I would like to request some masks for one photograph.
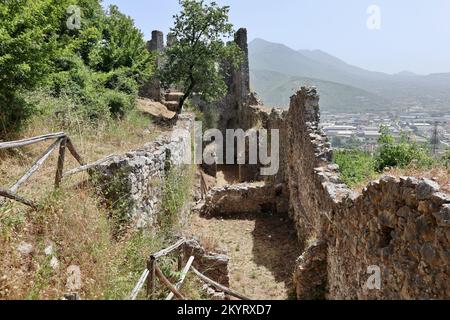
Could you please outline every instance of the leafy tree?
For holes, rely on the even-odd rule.
[[[23,99],[24,92],[41,88],[45,88],[54,97],[69,97],[75,104],[76,112],[93,120],[112,115],[121,116],[133,106],[140,84],[144,82],[152,71],[151,67],[152,59],[145,46],[143,35],[135,26],[133,20],[119,12],[118,8],[112,5],[106,13],[102,7],[100,0],[2,0],[0,4],[0,134],[4,135],[20,128],[20,123],[37,110]],[[70,5],[77,5],[81,14],[81,24],[79,28],[68,28],[67,22],[71,14],[67,11]]]
[[[103,30],[103,36],[98,53],[100,57],[99,61],[93,66],[97,71],[108,72],[115,70],[126,70],[129,76],[141,83],[148,78],[151,70],[151,57],[146,47],[143,33],[135,27],[133,20],[120,12],[117,6],[112,5],[105,20],[105,24]]]
[[[0,131],[3,135],[10,130],[19,128],[22,121],[29,112],[28,107],[18,96],[18,92],[25,89],[32,89],[42,82],[51,70],[50,60],[57,50],[57,37],[54,31],[59,20],[55,19],[55,1],[43,0],[34,1],[30,0],[7,0],[0,3]]]
[[[183,88],[184,94],[180,101],[177,113],[181,112],[185,101],[195,92],[199,93],[205,101],[209,101],[221,98],[226,94],[227,89],[225,81],[225,76],[228,71],[226,67],[227,63],[235,66],[239,65],[242,59],[242,53],[236,44],[232,43],[226,45],[223,39],[233,35],[233,26],[228,20],[229,6],[219,7],[215,2],[207,3],[202,0],[179,0],[183,10],[179,14],[174,16],[175,21],[171,32],[173,43],[171,47],[166,50],[164,66],[160,73],[160,79],[165,86],[176,84]]]

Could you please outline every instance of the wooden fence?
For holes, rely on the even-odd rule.
[[[191,256],[184,267],[182,265],[184,261],[184,247],[187,240],[181,239],[173,245],[150,256],[147,262],[147,266],[130,295],[130,300],[135,300],[146,283],[147,298],[153,299],[155,295],[155,289],[157,277],[170,291],[170,293],[165,300],[171,300],[175,297],[181,300],[187,299],[180,292],[189,271],[192,271],[199,279],[221,291],[242,300],[251,300],[243,295],[218,283],[204,275],[192,266],[195,258]],[[63,177],[85,171],[111,159],[115,155],[112,155],[91,164],[86,164],[77,151],[71,140],[63,131],[59,133],[48,134],[22,140],[6,142],[0,142],[0,150],[11,148],[18,148],[50,140],[55,140],[33,164],[29,170],[12,186],[8,189],[0,188],[0,196],[6,198],[17,201],[34,209],[37,209],[37,205],[32,201],[25,198],[17,194],[18,189],[38,170],[55,150],[59,148],[59,152],[54,184],[55,188],[59,188]],[[177,253],[178,269],[180,273],[180,279],[174,286],[165,276],[158,265],[158,259],[173,253]],[[81,167],[63,173],[65,160],[66,148],[70,151],[71,155],[75,158]],[[205,179],[202,172],[201,177],[201,185],[202,197],[206,196],[208,189]],[[0,206],[4,204],[4,199],[0,199]]]
[[[36,204],[32,201],[25,198],[17,194],[18,189],[38,170],[55,150],[59,148],[59,152],[55,177],[55,183],[54,181],[55,188],[59,188],[63,176],[66,148],[82,167],[86,165],[74,146],[71,140],[64,132],[59,132],[61,133],[48,134],[26,139],[16,141],[4,142],[0,142],[0,149],[17,148],[26,146],[50,140],[55,140],[33,164],[29,170],[11,187],[7,189],[0,188],[0,196],[17,201],[30,207],[36,209]],[[4,199],[0,199],[0,206],[4,203]]]
[[[236,298],[243,300],[252,300],[247,297],[214,281],[203,274],[196,269],[192,265],[195,258],[191,256],[184,267],[182,265],[184,261],[184,248],[186,241],[184,238],[169,247],[151,255],[147,262],[147,267],[143,272],[136,285],[132,291],[129,298],[131,300],[136,300],[144,285],[146,285],[146,294],[148,299],[155,299],[155,294],[156,280],[159,279],[166,288],[170,290],[170,293],[165,300],[171,300],[175,297],[180,300],[186,300],[186,298],[180,291],[183,285],[189,271],[192,271],[199,279],[220,291],[224,292]],[[167,279],[161,270],[158,265],[158,259],[173,253],[177,255],[178,266],[177,267],[179,272],[181,272],[179,281],[174,285]]]

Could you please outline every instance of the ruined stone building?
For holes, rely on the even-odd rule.
[[[316,88],[302,87],[291,99],[289,110],[268,109],[260,105],[255,95],[250,92],[247,38],[246,29],[240,29],[234,39],[245,54],[244,64],[234,72],[229,80],[229,93],[220,103],[222,112],[219,124],[220,128],[241,128],[245,130],[253,128],[280,129],[280,170],[276,176],[268,178],[258,177],[258,166],[240,165],[240,181],[265,180],[265,186],[252,187],[245,184],[210,190],[203,211],[207,214],[247,211],[263,212],[269,208],[275,212],[289,214],[292,226],[297,232],[300,246],[303,253],[292,267],[298,299],[450,299],[449,279],[450,195],[440,192],[440,186],[432,181],[410,177],[395,177],[387,176],[371,183],[361,192],[352,191],[341,181],[338,166],[332,163],[332,151],[330,142],[320,128],[319,95]],[[153,214],[158,193],[154,193],[147,178],[160,175],[166,154],[160,143],[125,157],[114,160],[110,166],[104,165],[103,171],[127,164],[132,167],[128,185],[138,220],[145,220],[140,212],[147,212],[144,207],[150,207]],[[143,90],[150,98],[157,99],[162,95],[157,79],[153,79]],[[150,50],[163,51],[163,34],[155,31],[149,44]],[[175,152],[189,148],[183,141],[171,138],[165,142]],[[182,119],[181,125],[190,127],[192,119]],[[370,276],[379,274],[380,282]],[[145,177],[139,176],[143,171]]]
[[[351,190],[340,180],[339,167],[332,163],[332,151],[330,142],[319,126],[320,119],[319,96],[316,88],[301,88],[291,99],[289,111],[270,109],[263,107],[250,91],[247,40],[246,29],[239,29],[235,40],[246,56],[243,65],[233,74],[224,121],[233,128],[263,128],[280,130],[280,169],[277,176],[268,178],[265,188],[257,187],[244,192],[252,195],[239,198],[237,189],[212,190],[205,211],[228,211],[263,210],[269,207],[280,211],[287,210],[297,231],[300,245],[304,252],[293,269],[297,295],[299,299],[325,298],[331,299],[450,299],[449,277],[450,195],[439,192],[440,187],[437,183],[425,179],[419,180],[413,177],[385,177],[368,185],[361,194]],[[248,165],[241,165],[241,182],[257,179],[257,170]],[[371,275],[380,274],[380,287],[373,283]],[[212,200],[222,198],[220,207]],[[234,195],[227,197],[227,192]]]

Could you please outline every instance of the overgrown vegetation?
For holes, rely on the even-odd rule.
[[[54,193],[53,184],[57,154],[54,154],[19,193],[41,204],[39,211],[33,211],[17,203],[11,202],[0,208],[0,268],[2,272],[0,279],[0,299],[59,299],[67,290],[67,267],[74,265],[81,269],[81,289],[76,291],[85,299],[127,299],[146,265],[146,260],[150,254],[170,245],[175,241],[174,234],[178,227],[177,223],[181,210],[189,199],[194,172],[192,167],[169,169],[163,188],[164,198],[160,217],[160,227],[153,230],[136,231],[129,229],[123,209],[126,204],[113,182],[110,191],[118,193],[113,211],[97,193],[96,187],[86,181],[87,176],[83,174],[65,179],[59,191]],[[133,111],[121,120],[110,120],[97,127],[73,123],[67,130],[74,143],[87,161],[93,161],[112,153],[119,153],[142,146],[142,141],[150,141],[157,133],[155,127],[149,127],[149,119]],[[46,147],[40,144],[19,149],[14,153],[1,155],[0,170],[3,185],[12,184]],[[37,132],[47,132],[61,124],[59,118],[35,115],[24,129],[23,134],[31,137]],[[200,287],[194,277],[189,277],[182,291],[191,298],[203,299]],[[160,266],[175,284],[179,276],[175,269],[176,261],[170,257],[160,261]],[[31,254],[21,254],[18,249],[23,243],[30,244],[33,248]],[[158,284],[156,297],[163,298],[169,293],[165,287]],[[67,156],[66,168],[76,167],[75,161]],[[50,264],[52,257],[58,258],[59,266],[54,269]],[[47,256],[44,248],[53,245],[54,253]],[[139,297],[143,299],[145,290]],[[148,129],[153,132],[144,133]]]
[[[386,127],[382,127],[380,131],[381,132],[381,136],[379,140],[380,147],[379,147],[375,157],[376,163],[376,170],[381,171],[387,167],[395,167],[404,168],[413,162],[420,167],[429,167],[436,161],[429,155],[429,151],[414,141],[410,140],[407,134],[402,134],[399,141],[397,143]]]
[[[349,186],[352,187],[363,181],[371,179],[376,176],[375,165],[375,159],[369,154],[362,151],[356,150],[344,150],[340,151],[334,151],[334,160],[339,166],[342,180]]]
[[[152,70],[152,59],[146,48],[142,33],[135,27],[132,19],[119,12],[116,6],[111,6],[108,11],[104,11],[99,0],[8,0],[0,2],[0,89],[0,135],[7,136],[18,131],[26,120],[38,111],[33,103],[27,99],[29,91],[39,89],[43,93],[55,98],[62,98],[60,106],[64,106],[64,100],[71,99],[70,110],[67,106],[62,110],[54,110],[59,114],[76,113],[86,120],[95,123],[100,119],[112,117],[121,117],[133,107],[139,85],[148,78]],[[70,23],[73,20],[76,24],[71,27]],[[77,10],[70,11],[70,7]]]
[[[0,138],[10,140],[17,137],[30,137],[51,132],[66,131],[86,162],[93,162],[113,153],[118,154],[140,147],[160,133],[160,128],[151,123],[151,119],[134,108],[139,86],[152,75],[154,58],[148,53],[142,33],[135,27],[132,19],[124,15],[113,5],[106,12],[98,0],[5,0],[0,3]],[[130,229],[126,215],[130,204],[121,195],[120,183],[112,182],[107,192],[113,193],[114,203],[106,204],[85,173],[64,179],[60,189],[55,191],[53,186],[57,156],[55,151],[40,170],[20,189],[20,194],[39,203],[36,212],[10,200],[0,210],[0,299],[59,299],[67,291],[76,291],[85,299],[126,299],[142,273],[149,255],[173,243],[177,220],[181,210],[189,199],[193,176],[192,167],[168,170],[163,192],[164,196],[160,227],[138,231]],[[10,186],[27,170],[46,147],[46,142],[25,147],[0,152],[1,187]],[[67,268],[75,265],[81,270],[81,282],[78,288],[69,288]],[[173,258],[161,260],[160,266],[175,283],[179,274],[172,272]],[[202,298],[195,281],[188,277],[185,287],[191,298]],[[66,156],[65,169],[79,166],[70,156]],[[158,286],[157,296],[165,297],[167,290]],[[81,20],[77,22],[77,7]],[[75,24],[77,28],[69,28],[69,24]]]
[[[380,131],[381,135],[379,142],[379,146],[374,155],[367,153],[356,148],[343,150],[336,150],[334,153],[334,160],[340,167],[341,177],[344,182],[352,188],[362,183],[375,178],[378,174],[391,169],[395,169],[416,171],[420,170],[424,171],[429,170],[433,167],[445,166],[447,161],[431,157],[429,149],[411,140],[406,134],[402,134],[398,142],[386,127],[382,127]]]
[[[133,232],[125,228],[118,238],[117,228],[118,222],[123,216],[111,217],[112,212],[96,194],[96,189],[86,181],[87,176],[83,174],[65,179],[59,192],[54,192],[53,185],[57,154],[53,154],[43,166],[19,192],[26,197],[34,200],[41,205],[38,211],[32,211],[18,203],[10,202],[0,208],[0,267],[2,271],[0,278],[0,299],[58,299],[66,292],[67,268],[72,265],[79,266],[82,273],[80,295],[88,299],[125,299],[145,266],[145,258],[153,251],[157,251],[172,241],[168,235],[145,232]],[[157,128],[151,126],[150,119],[133,110],[120,120],[106,120],[94,125],[83,123],[78,117],[71,117],[66,131],[86,161],[91,162],[113,153],[120,153],[142,146],[142,141],[150,141],[158,132]],[[7,187],[16,181],[30,166],[46,147],[45,143],[13,150],[0,155],[0,164],[1,186]],[[60,130],[64,122],[61,118],[38,114],[31,118],[21,134],[26,137],[48,132]],[[21,254],[18,249],[22,243],[30,244],[34,250],[28,255]],[[66,169],[78,166],[72,157],[66,157]],[[53,246],[55,252],[51,257],[45,254],[44,250],[49,244]],[[60,265],[54,270],[49,264],[54,255],[58,260]],[[54,98],[42,99],[42,104],[55,102]],[[120,196],[117,203],[122,203]]]
[[[173,229],[178,221],[182,220],[180,216],[183,210],[189,210],[185,206],[187,205],[191,196],[191,192],[195,171],[195,167],[187,165],[184,166],[171,168],[166,174],[162,190],[163,194],[162,199],[162,209],[159,218],[160,227],[166,229]]]

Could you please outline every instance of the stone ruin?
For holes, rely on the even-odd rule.
[[[140,90],[139,95],[142,97],[148,98],[158,102],[162,102],[163,98],[163,93],[160,81],[154,76],[149,82],[144,84]],[[155,29],[152,33],[152,39],[147,42],[147,50],[150,52],[154,52],[158,55],[164,51],[164,36],[162,32]],[[161,66],[161,60],[159,56],[157,56],[156,66]]]
[[[165,175],[172,165],[182,163],[186,156],[191,154],[191,145],[189,137],[185,136],[182,132],[192,132],[194,125],[194,118],[190,115],[180,115],[179,119],[172,131],[164,132],[154,141],[137,150],[130,151],[122,155],[115,155],[106,159],[94,168],[95,177],[103,195],[106,199],[108,204],[119,205],[122,212],[126,213],[126,217],[134,227],[139,229],[156,224],[161,206]],[[174,134],[178,130],[179,134]]]
[[[387,176],[371,183],[360,193],[351,190],[340,179],[339,167],[332,163],[331,143],[319,126],[320,119],[319,96],[316,88],[304,87],[292,96],[289,110],[268,109],[261,104],[249,90],[248,56],[246,30],[241,28],[234,39],[247,56],[242,66],[233,72],[229,85],[229,93],[224,101],[222,124],[229,128],[241,128],[245,130],[253,128],[280,129],[280,170],[276,176],[267,178],[259,177],[255,166],[240,165],[240,180],[264,180],[264,185],[244,184],[211,189],[202,211],[208,215],[220,215],[243,212],[263,212],[268,209],[276,213],[288,212],[298,233],[299,245],[304,251],[293,268],[297,297],[303,299],[450,299],[449,277],[450,205],[450,195],[439,191],[441,187],[433,181],[411,177],[399,177]],[[373,270],[379,270],[380,288],[371,286],[371,277]]]
[[[247,41],[246,29],[240,29],[234,39],[245,54],[244,64],[232,73],[228,81],[229,93],[219,104],[221,108],[220,128],[241,128],[245,130],[253,128],[280,129],[280,170],[276,176],[267,178],[258,176],[258,166],[239,165],[240,181],[260,181],[259,185],[246,183],[211,189],[202,210],[203,214],[220,215],[244,212],[263,212],[288,213],[297,232],[300,246],[303,253],[292,267],[296,292],[298,299],[450,299],[449,279],[450,195],[440,192],[440,186],[432,181],[410,177],[397,177],[387,176],[371,183],[360,193],[351,190],[340,179],[339,167],[332,163],[332,149],[328,138],[320,128],[319,94],[315,88],[303,87],[291,99],[289,110],[268,109],[250,92]],[[159,181],[164,171],[165,159],[190,148],[185,142],[164,137],[145,148],[116,158],[100,166],[99,171],[107,181],[121,168],[126,167],[125,191],[131,201],[131,217],[139,225],[153,223],[160,199],[160,184],[152,184],[153,176]],[[149,45],[150,50],[163,50],[162,32],[154,32]],[[373,269],[380,271],[380,287],[369,286]],[[155,99],[162,93],[155,80],[153,90],[146,91]],[[191,129],[193,118],[181,120],[180,125]]]
[[[160,80],[155,76],[154,76],[140,88],[139,93],[140,97],[150,99],[156,102],[159,102],[166,106],[169,111],[177,111],[179,101],[183,94],[177,91],[177,87],[163,88]],[[173,42],[173,37],[170,33],[167,35],[166,46],[164,42],[164,36],[163,32],[156,30],[152,31],[152,36],[151,40],[147,42],[147,49],[148,51],[156,54],[156,66],[161,67],[163,63],[161,55],[167,47],[170,47]]]
[[[319,98],[315,88],[302,88],[291,100],[290,108],[280,128],[282,145],[285,150],[283,177],[288,191],[290,207],[289,213],[295,224],[301,244],[305,251],[295,268],[294,277],[298,298],[317,297],[318,291],[322,293],[322,298],[337,299],[445,299],[450,297],[448,274],[449,257],[450,195],[439,192],[440,186],[432,181],[410,177],[397,177],[387,176],[371,183],[360,194],[347,187],[339,178],[339,167],[331,162],[332,152],[328,138],[319,128],[320,115],[318,105]],[[382,287],[374,289],[367,284],[373,268],[379,268]]]

